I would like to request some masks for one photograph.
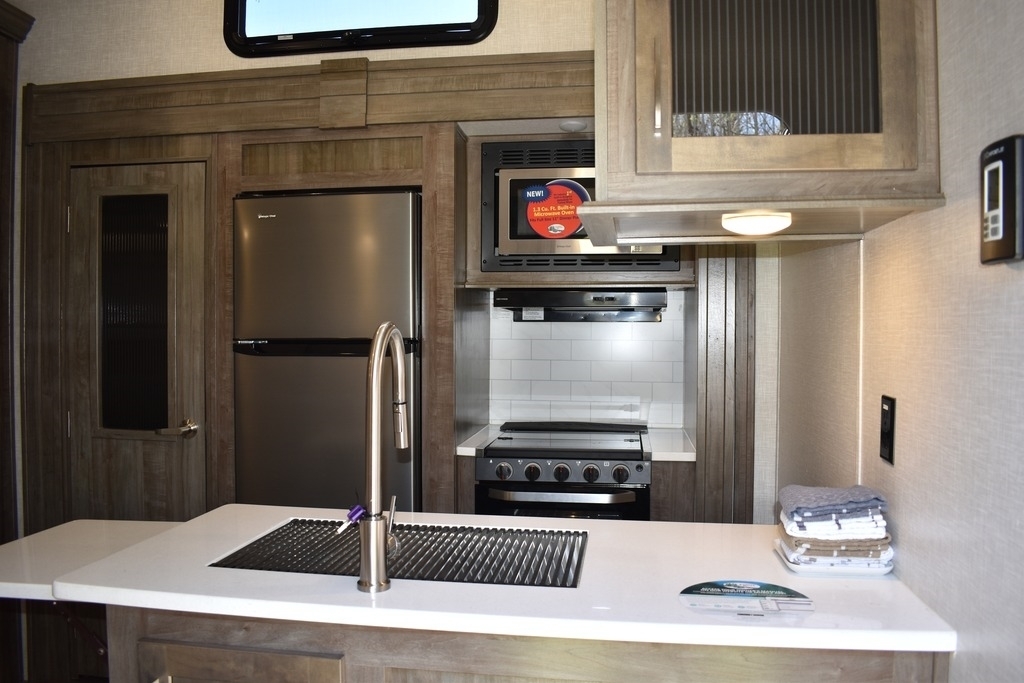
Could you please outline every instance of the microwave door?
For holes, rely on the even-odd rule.
[[[556,254],[573,255],[582,254],[613,254],[662,253],[661,245],[596,247],[587,237],[585,227],[577,216],[575,209],[584,202],[591,200],[594,192],[594,169],[585,167],[537,168],[503,168],[497,171],[498,191],[498,225],[497,256]]]

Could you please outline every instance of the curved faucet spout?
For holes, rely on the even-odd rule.
[[[378,328],[373,338],[367,371],[366,442],[366,514],[360,521],[360,569],[359,590],[366,592],[381,592],[390,587],[386,563],[387,537],[387,525],[383,515],[381,435],[381,402],[384,353],[390,350],[392,373],[392,385],[395,444],[398,449],[409,448],[409,432],[406,408],[406,379],[404,342],[401,333],[392,322],[384,322]]]

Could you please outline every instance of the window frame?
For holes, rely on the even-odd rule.
[[[395,27],[373,27],[292,34],[286,40],[277,35],[249,36],[244,35],[246,0],[225,0],[223,32],[225,42],[230,51],[239,56],[249,58],[325,52],[339,52],[376,49],[468,44],[479,42],[488,36],[496,25],[498,13],[498,0],[478,0],[477,20],[471,23],[441,24]]]

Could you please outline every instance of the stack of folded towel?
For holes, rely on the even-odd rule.
[[[884,497],[872,488],[858,485],[846,488],[814,487],[791,485],[783,488],[779,494],[781,528],[779,545],[790,564],[847,570],[856,568],[876,570],[891,569],[894,552],[884,517],[888,507]]]

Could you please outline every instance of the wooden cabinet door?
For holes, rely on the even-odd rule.
[[[205,278],[205,164],[183,163],[79,168],[71,170],[65,274],[64,347],[68,404],[67,427],[71,516],[115,519],[184,520],[205,512],[204,298]]]
[[[599,105],[599,135],[606,143],[607,174],[598,178],[599,199],[718,199],[850,196],[885,197],[896,193],[931,196],[939,192],[937,148],[936,68],[934,0],[861,1],[855,16],[853,3],[763,3],[704,0],[680,3],[680,25],[709,25],[685,45],[674,44],[672,0],[610,0],[598,9],[596,60],[603,61],[595,83]],[[694,130],[693,116],[705,122],[748,114],[778,114],[778,134],[754,134],[744,125],[742,135]],[[692,111],[675,112],[675,91],[693,81],[706,99]],[[794,126],[794,120],[858,121],[866,99],[871,107],[864,126]],[[786,111],[778,100],[811,81],[810,94]],[[715,35],[736,15],[736,34]],[[864,66],[857,58],[868,51],[876,56]],[[808,32],[807,28],[821,18],[822,27]],[[774,6],[772,16],[759,15]],[[840,57],[830,52],[838,44]],[[760,133],[772,127],[757,125]]]

